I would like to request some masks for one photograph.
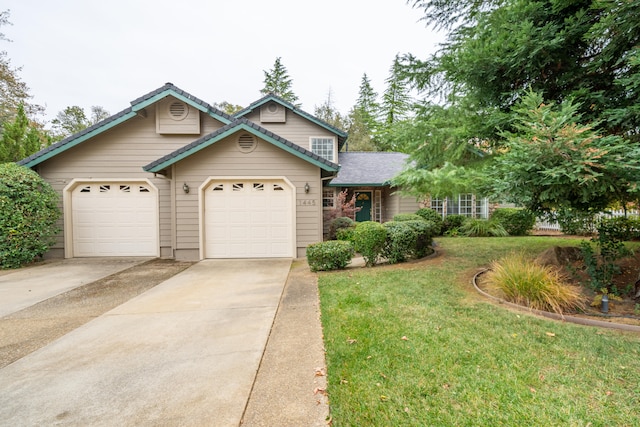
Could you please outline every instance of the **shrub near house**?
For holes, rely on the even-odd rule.
[[[0,164],[0,268],[16,268],[31,262],[46,252],[54,242],[54,237],[57,231],[55,224],[60,215],[58,207],[58,196],[48,183],[44,182],[38,174],[27,168],[19,166],[14,163]]]

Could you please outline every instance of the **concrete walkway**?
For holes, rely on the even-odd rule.
[[[0,426],[66,425],[117,426],[238,426],[241,422],[289,272],[291,260],[206,260],[197,264],[139,296],[77,329],[54,342],[0,370]]]

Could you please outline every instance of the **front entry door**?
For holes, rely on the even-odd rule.
[[[355,206],[362,209],[356,213],[356,222],[368,221],[372,221],[372,192],[368,191],[362,192],[356,192],[356,202]]]

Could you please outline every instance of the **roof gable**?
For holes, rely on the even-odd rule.
[[[126,121],[134,117],[147,107],[169,96],[172,96],[201,111],[207,114],[226,125],[232,122],[234,118],[220,110],[192,95],[178,88],[171,83],[167,83],[161,87],[138,98],[131,102],[131,106],[96,124],[64,139],[18,162],[18,164],[28,167],[33,167],[44,161],[61,153]]]
[[[238,118],[238,119],[215,131],[198,139],[187,145],[171,153],[166,155],[143,167],[146,172],[158,172],[175,163],[198,152],[239,131],[243,130],[256,136],[328,172],[335,172],[339,170],[338,165],[323,158],[302,147],[287,140],[271,132],[244,118]]]
[[[294,113],[335,134],[338,136],[338,142],[339,150],[343,147],[348,135],[346,132],[333,126],[322,120],[300,109],[277,95],[269,94],[252,103],[247,107],[235,113],[234,117],[238,118],[243,117],[264,105],[270,102],[275,102],[290,110]]]

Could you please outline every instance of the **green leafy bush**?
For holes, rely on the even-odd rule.
[[[527,235],[534,227],[536,218],[534,214],[528,210],[516,208],[499,208],[494,211],[491,216],[491,220],[500,224],[510,236],[520,236]]]
[[[443,226],[442,233],[445,234],[451,234],[456,233],[457,235],[457,230],[461,227],[467,218],[467,216],[455,214],[451,214],[453,215],[448,215],[444,218],[443,222]]]
[[[640,236],[640,219],[636,217],[616,217],[612,218],[602,218],[596,227],[599,234],[604,233],[610,238],[622,241],[626,241],[637,240]]]
[[[341,240],[348,241],[353,243],[354,242],[354,238],[355,226],[354,227],[346,228],[341,228],[336,231],[336,238],[337,240]]]
[[[55,242],[54,237],[58,230],[54,225],[60,216],[60,211],[58,207],[58,195],[49,184],[42,180],[38,174],[27,168],[19,166],[14,163],[0,164],[0,268],[16,268],[33,261],[38,257],[43,255]]]
[[[393,216],[393,221],[399,222],[408,221],[420,220],[424,219],[420,216],[416,214],[408,213],[400,213],[402,214],[397,214]]]
[[[386,239],[382,253],[389,263],[393,264],[406,261],[408,257],[414,254],[416,247],[418,234],[412,226],[408,225],[408,221],[390,221],[383,224],[383,226],[386,230]]]
[[[508,301],[535,309],[555,312],[561,314],[565,311],[578,309],[584,307],[584,300],[580,288],[570,284],[560,270],[551,266],[543,266],[529,260],[524,255],[515,253],[492,263],[491,270],[486,276],[490,287],[497,291]]]
[[[423,257],[433,252],[433,237],[437,234],[436,231],[440,229],[433,221],[421,220],[419,221],[406,221],[404,223],[412,227],[417,234],[416,243],[413,253],[413,257],[419,258]]]
[[[346,228],[351,228],[355,227],[355,221],[348,217],[339,217],[334,219],[330,222],[329,231],[329,239],[334,241],[337,237],[337,231]]]
[[[387,231],[384,226],[379,223],[371,221],[361,222],[357,224],[353,234],[355,250],[362,255],[367,266],[372,266],[376,264],[379,256],[381,255],[385,244]]]
[[[430,208],[422,208],[416,211],[416,215],[418,215],[424,219],[424,220],[433,222],[435,226],[433,230],[434,233],[433,236],[437,236],[442,234],[443,229],[444,221],[441,214],[435,210]]]
[[[563,234],[585,236],[593,234],[596,230],[596,217],[594,212],[583,212],[567,209],[562,209],[551,214],[549,219],[557,221]]]
[[[460,233],[469,237],[503,237],[508,236],[508,234],[502,225],[497,222],[484,219],[474,218],[467,218],[460,229]]]
[[[307,247],[306,254],[307,260],[311,271],[319,271],[341,269],[345,268],[351,261],[355,253],[353,246],[350,242],[337,240],[338,241],[329,241],[312,244]]]

